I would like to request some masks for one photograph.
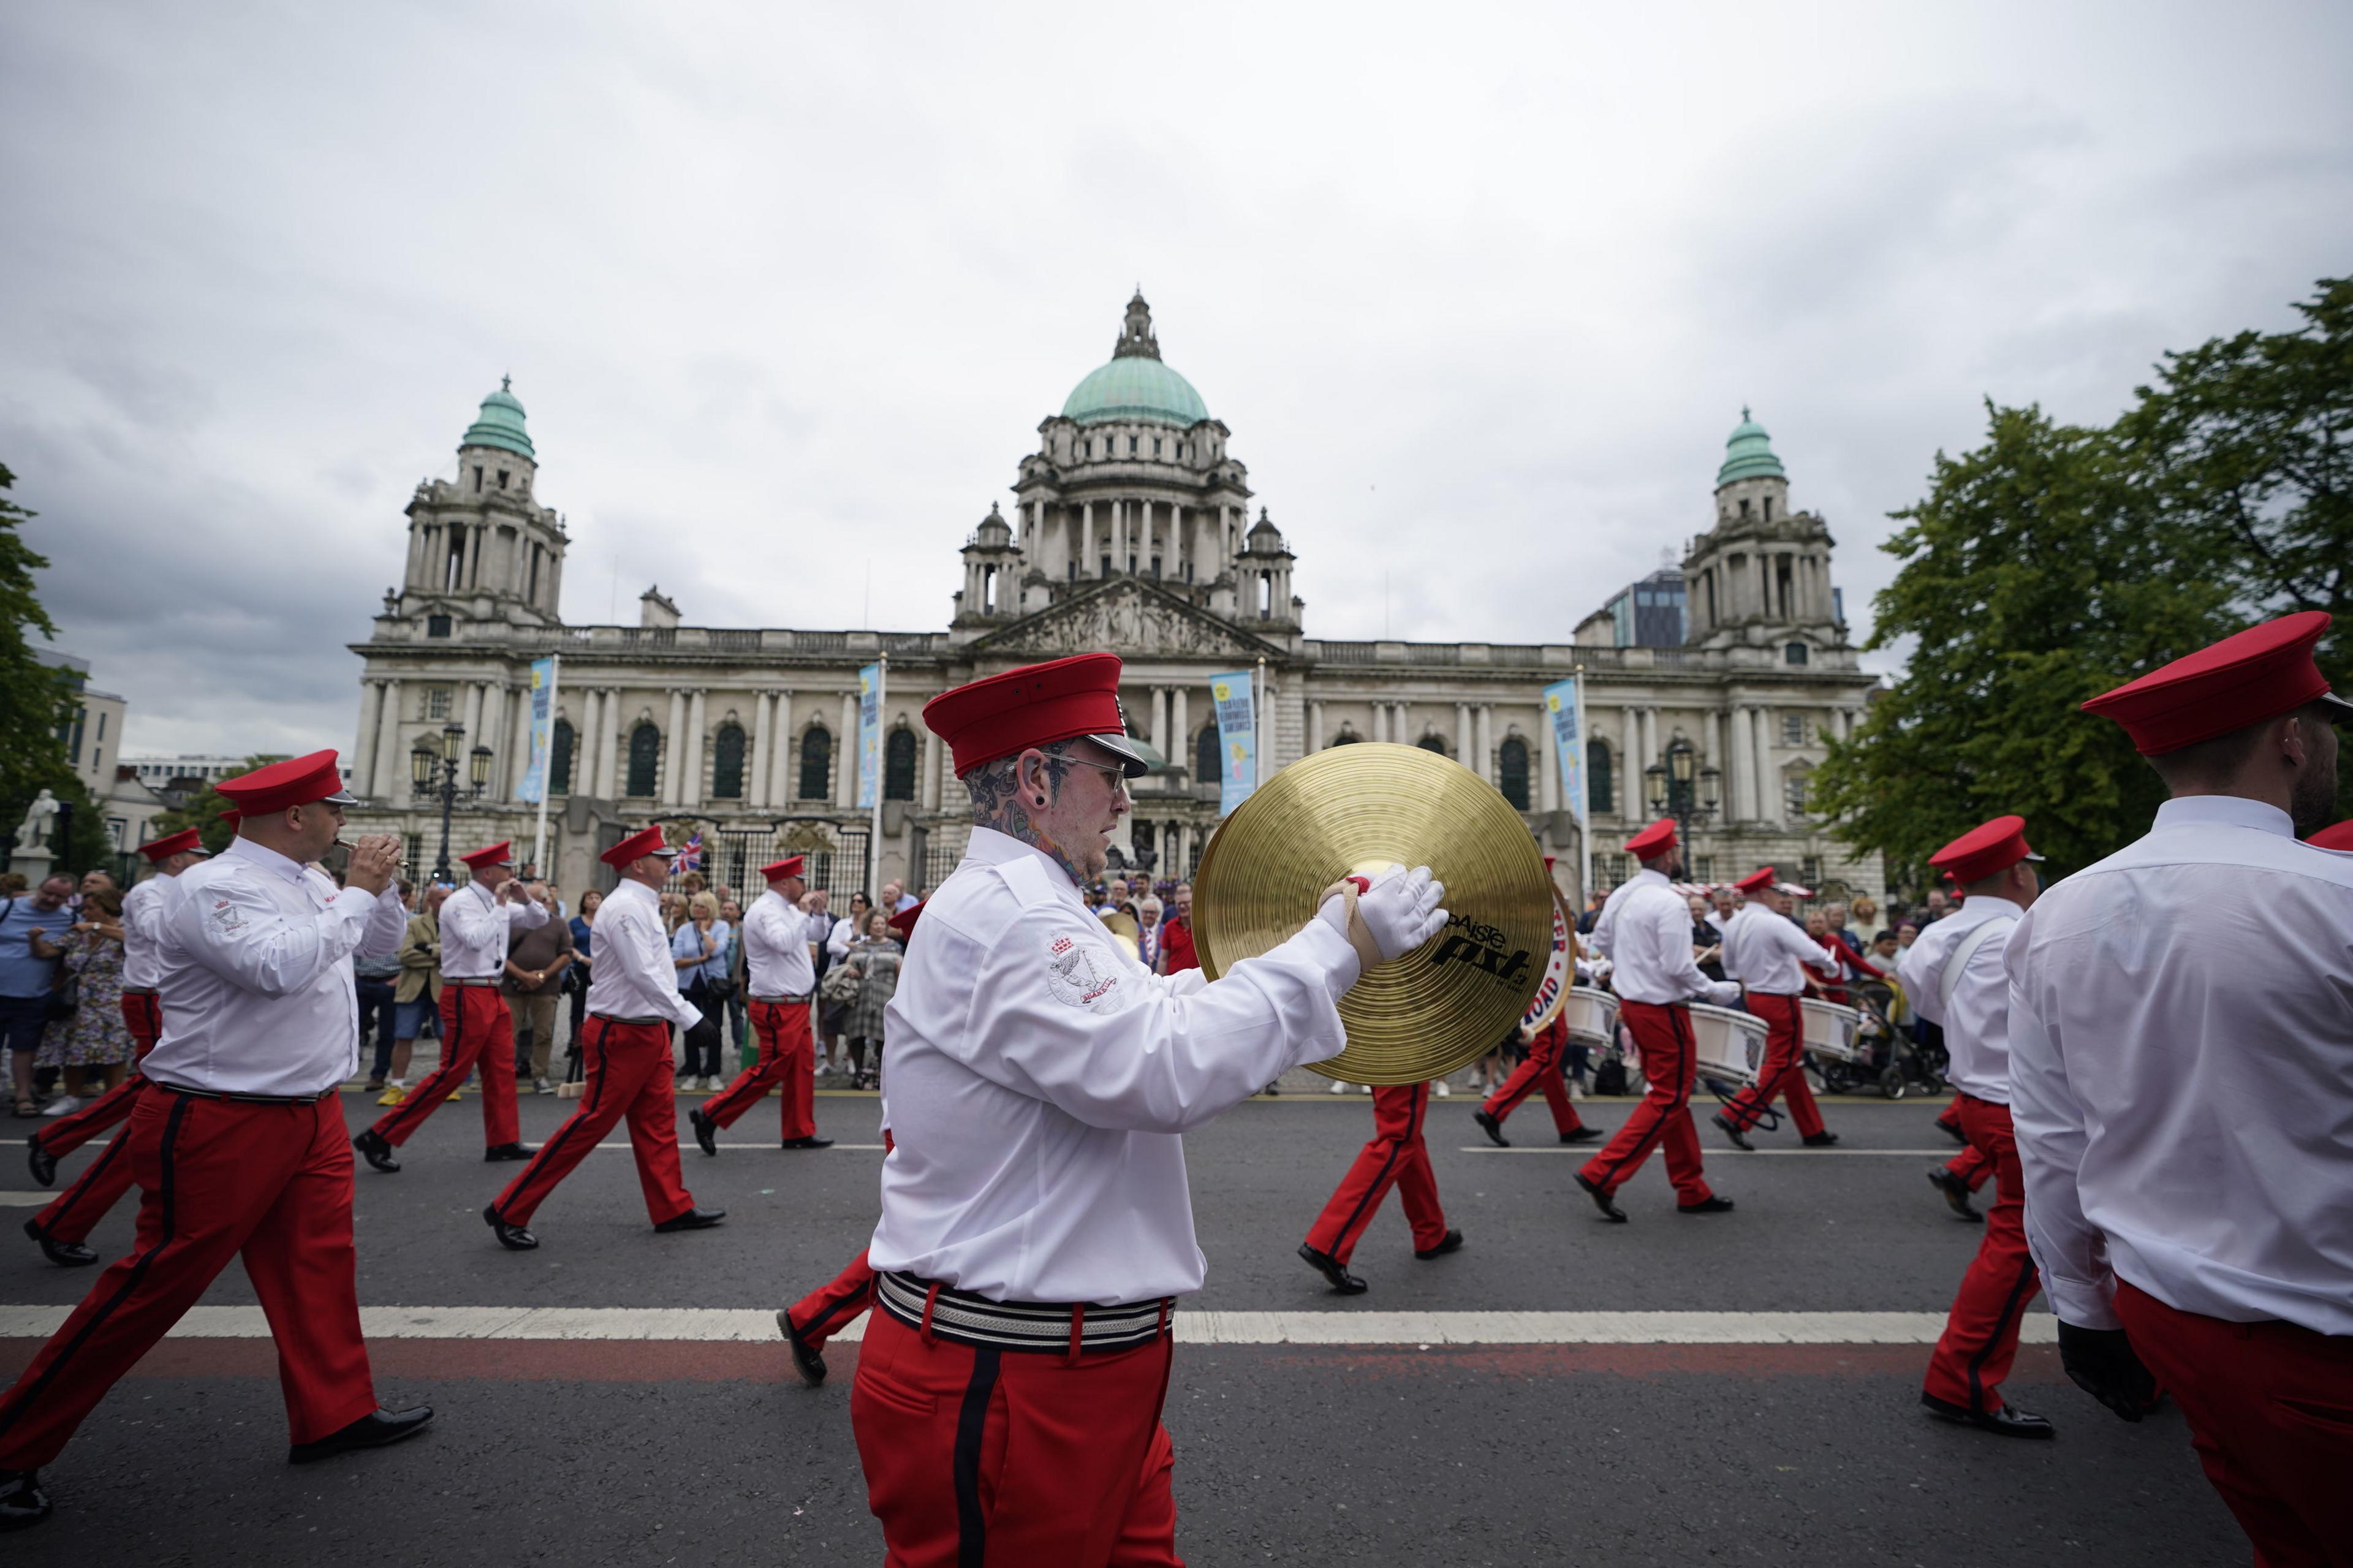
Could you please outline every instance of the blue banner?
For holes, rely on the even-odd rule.
[[[881,679],[880,663],[861,668],[860,671],[858,807],[870,810],[878,805],[880,789]]]
[[[531,667],[530,763],[516,791],[516,798],[528,804],[544,801],[550,772],[555,685],[555,660],[552,658],[533,661]]]
[[[1579,677],[1572,677],[1545,689],[1544,697],[1557,756],[1563,805],[1572,813],[1581,830],[1588,825],[1588,808],[1583,741],[1583,719]]]
[[[1247,670],[1211,676],[1210,686],[1220,738],[1219,816],[1229,814],[1252,794],[1258,782],[1254,672]]]

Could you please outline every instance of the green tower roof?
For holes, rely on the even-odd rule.
[[[1187,381],[1161,360],[1147,306],[1139,289],[1128,305],[1122,335],[1115,345],[1113,358],[1083,379],[1067,399],[1061,416],[1082,424],[1123,420],[1142,420],[1187,426],[1209,417],[1204,402]]]
[[[1727,456],[1718,473],[1718,488],[1739,479],[1765,477],[1788,478],[1780,461],[1771,449],[1767,431],[1752,419],[1749,409],[1744,405],[1742,420],[1727,439]]]
[[[511,395],[511,377],[502,376],[501,388],[487,395],[481,402],[477,420],[466,431],[460,445],[489,447],[508,450],[535,460],[535,452],[526,430],[523,406]]]

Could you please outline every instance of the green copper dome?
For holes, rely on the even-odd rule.
[[[1161,361],[1147,306],[1139,290],[1129,303],[1121,338],[1116,342],[1113,358],[1083,379],[1067,399],[1061,416],[1082,424],[1123,420],[1139,420],[1188,426],[1210,416],[1201,398],[1187,379]]]
[[[525,427],[525,416],[522,404],[511,395],[511,377],[502,377],[501,388],[482,399],[477,420],[467,429],[460,445],[495,447],[508,450],[535,460],[535,452]]]
[[[1785,469],[1770,447],[1767,431],[1751,417],[1749,409],[1744,405],[1742,421],[1727,438],[1727,456],[1718,473],[1718,488],[1740,479],[1765,477],[1786,479]]]

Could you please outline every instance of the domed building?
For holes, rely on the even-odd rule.
[[[1080,380],[963,547],[964,579],[944,630],[690,626],[657,586],[644,593],[636,626],[565,626],[558,616],[565,526],[535,499],[536,448],[510,384],[490,394],[459,443],[455,478],[423,481],[410,501],[407,565],[366,640],[353,788],[370,801],[353,818],[410,837],[410,865],[429,870],[438,851],[443,758],[459,761],[453,848],[534,835],[538,806],[518,797],[530,769],[533,662],[560,655],[548,773],[549,873],[572,890],[610,880],[596,856],[650,817],[704,837],[706,877],[741,890],[779,853],[806,850],[838,900],[874,879],[935,887],[959,859],[970,820],[944,751],[920,723],[922,703],[945,688],[1036,659],[1109,647],[1124,657],[1129,723],[1169,764],[1138,784],[1121,861],[1163,879],[1188,874],[1219,816],[1219,738],[1208,687],[1215,675],[1262,670],[1261,742],[1267,772],[1325,746],[1370,740],[1419,744],[1479,771],[1567,868],[1579,863],[1581,816],[1553,743],[1546,691],[1573,675],[1582,679],[1587,731],[1577,745],[1598,890],[1629,874],[1619,843],[1669,806],[1690,822],[1695,879],[1730,879],[1762,863],[1836,891],[1881,891],[1877,863],[1852,863],[1807,811],[1809,774],[1829,741],[1850,733],[1874,682],[1858,670],[1830,577],[1831,536],[1820,517],[1789,510],[1788,478],[1765,430],[1743,413],[1716,478],[1715,519],[1673,567],[1629,588],[1556,641],[1526,645],[1319,639],[1307,635],[1290,550],[1203,395],[1164,357],[1141,291],[1128,303],[1109,359]],[[860,670],[887,669],[874,773],[881,816],[859,805]]]

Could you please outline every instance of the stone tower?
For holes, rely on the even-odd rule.
[[[1766,432],[1744,408],[1742,420],[1728,437],[1726,457],[1717,475],[1715,525],[1694,540],[1683,565],[1687,591],[1687,642],[1704,648],[1755,648],[1770,663],[1806,666],[1816,652],[1844,646],[1845,628],[1837,613],[1828,562],[1833,540],[1820,517],[1790,510],[1788,478]]]
[[[467,622],[500,621],[519,626],[558,625],[563,557],[569,542],[560,517],[534,500],[535,455],[522,408],[504,377],[500,387],[482,400],[477,418],[460,438],[455,479],[421,481],[407,506],[410,539],[404,586],[387,598],[386,618],[417,623],[425,637],[463,637]]]

